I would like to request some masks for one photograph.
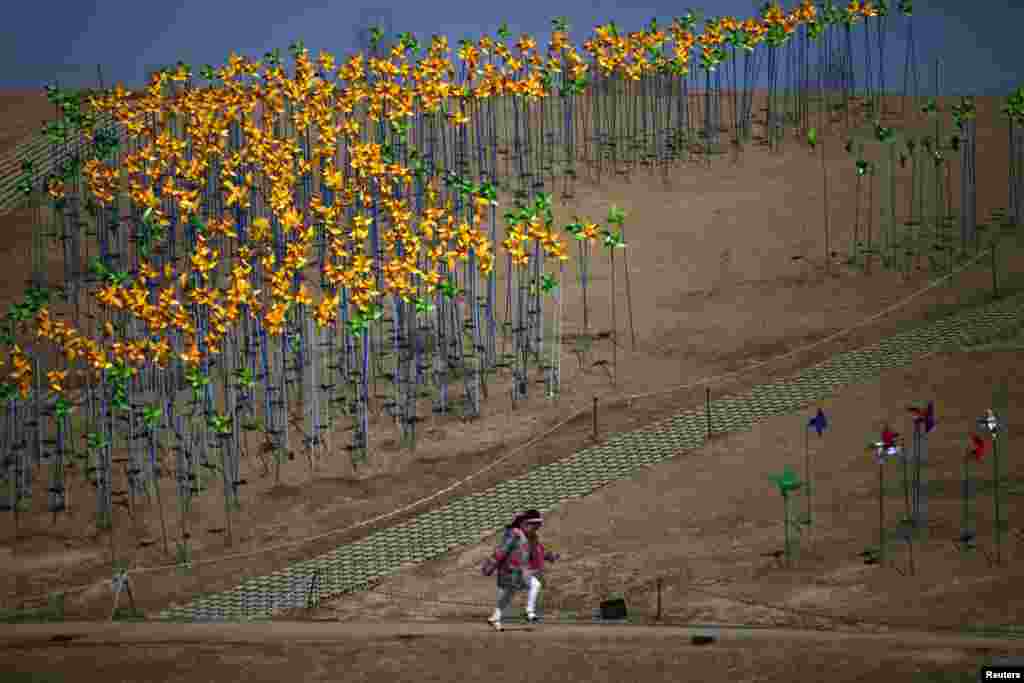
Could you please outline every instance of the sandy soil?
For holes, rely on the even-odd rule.
[[[5,152],[27,137],[39,134],[44,123],[56,119],[56,108],[47,98],[45,93],[42,88],[38,90],[20,91],[0,91],[0,118],[3,122],[0,126],[0,152]]]
[[[579,187],[575,204],[557,208],[559,222],[577,214],[601,218],[613,202],[625,209],[636,349],[631,344],[623,287],[619,294],[619,369],[615,387],[600,368],[580,367],[570,348],[563,355],[564,392],[557,405],[537,396],[512,411],[496,390],[478,422],[436,418],[414,454],[395,449],[394,432],[383,418],[370,428],[376,447],[369,467],[354,473],[342,454],[320,462],[312,481],[301,457],[285,468],[285,484],[276,488],[253,459],[242,464],[249,483],[231,547],[225,548],[219,488],[204,497],[193,517],[196,560],[243,553],[371,520],[429,495],[505,456],[508,460],[458,489],[399,515],[287,551],[271,552],[196,568],[190,577],[159,571],[133,578],[138,604],[149,612],[316,554],[538,464],[565,457],[591,442],[589,413],[520,452],[513,449],[600,399],[600,434],[641,426],[704,401],[703,385],[625,403],[618,398],[664,390],[744,368],[822,339],[884,309],[925,285],[928,275],[862,274],[832,262],[826,275],[820,162],[791,144],[780,155],[749,148],[735,165],[725,156],[706,168],[681,169],[667,186],[642,172],[630,181]],[[546,609],[588,612],[602,593],[623,592],[636,612],[652,611],[654,579],[662,577],[666,613],[686,620],[776,624],[829,623],[824,620],[737,603],[715,595],[743,596],[796,609],[933,626],[977,622],[1006,625],[1020,608],[1015,564],[990,569],[981,553],[963,558],[950,548],[958,518],[955,481],[966,431],[988,403],[989,382],[1019,365],[1019,353],[939,357],[823,403],[835,427],[814,450],[820,479],[814,550],[805,549],[793,570],[760,555],[781,547],[781,501],[765,477],[786,463],[801,465],[805,416],[781,417],[558,509],[544,535],[566,558],[550,572]],[[922,650],[921,657],[888,647],[843,648],[766,645],[713,651],[616,644],[603,637],[571,643],[524,638],[495,653],[485,638],[394,639],[374,648],[275,645],[189,647],[197,665],[244,667],[254,680],[278,680],[301,660],[309,680],[328,679],[343,660],[353,675],[449,679],[445,664],[479,668],[498,655],[523,662],[508,680],[549,677],[560,657],[573,662],[573,678],[603,680],[642,670],[654,681],[678,674],[682,666],[706,667],[697,680],[723,680],[722,667],[733,667],[732,680],[781,680],[795,671],[835,671],[837,681],[881,673],[887,665],[961,671],[963,650]],[[155,505],[143,502],[132,517],[117,509],[114,536],[93,529],[91,490],[77,480],[71,492],[72,513],[50,518],[41,487],[32,515],[23,515],[17,540],[9,516],[0,521],[5,572],[1,588],[7,604],[31,603],[59,586],[86,587],[67,596],[71,616],[109,617],[110,550],[141,568],[166,564]],[[876,469],[862,447],[886,417],[903,420],[906,401],[935,398],[941,425],[931,441],[937,476],[951,478],[950,494],[931,503],[935,544],[916,549],[917,576],[862,565],[856,555],[874,539]],[[332,602],[316,616],[365,621],[420,617],[477,617],[488,609],[494,586],[474,573],[490,544],[481,544],[399,575],[377,591]],[[992,276],[980,269],[926,294],[878,322],[785,361],[751,368],[738,381],[712,383],[715,396],[734,391],[873,340],[967,298],[983,301]],[[1006,202],[1005,126],[993,120],[998,101],[979,101],[979,217]],[[856,189],[854,166],[837,135],[825,136],[829,161],[830,245],[845,254],[853,230]],[[33,222],[29,212],[0,217],[6,273],[0,301],[10,301],[23,289]],[[69,672],[91,658],[105,663],[114,679],[161,648],[128,649],[65,649],[59,667]],[[598,329],[610,328],[609,270],[605,258],[595,260],[591,323]],[[577,284],[567,290],[565,334],[582,328],[581,294]],[[164,648],[160,656],[178,660],[159,681],[186,675],[179,649]],[[57,656],[48,650],[18,653],[27,669]],[[1022,258],[1007,251],[1003,272],[1024,272]],[[590,360],[611,359],[607,341]],[[172,539],[180,528],[168,501]],[[982,535],[989,506],[978,504]],[[893,516],[903,501],[897,495],[889,504]],[[60,261],[55,257],[49,267],[59,277]],[[891,559],[904,567],[902,548]],[[1007,498],[1012,523],[1016,499]]]
[[[563,558],[546,572],[545,610],[563,619],[573,612],[588,619],[598,600],[613,594],[623,595],[635,613],[652,618],[657,612],[656,582],[661,578],[663,614],[685,622],[836,627],[861,622],[862,628],[977,628],[1014,624],[1024,604],[1015,587],[1020,578],[1021,535],[1017,526],[1003,542],[1001,566],[993,566],[992,496],[980,492],[973,503],[981,550],[964,555],[953,545],[960,532],[960,481],[967,434],[992,399],[992,387],[1001,379],[1008,381],[1010,406],[1020,405],[1023,398],[1015,368],[1021,352],[974,352],[938,355],[905,369],[886,372],[878,382],[851,387],[821,404],[833,427],[822,439],[810,438],[814,524],[789,568],[772,555],[783,548],[783,502],[767,477],[789,464],[803,475],[805,415],[782,416],[762,422],[750,431],[722,437],[709,446],[649,469],[629,480],[605,486],[589,496],[566,503],[547,515],[543,540]],[[908,403],[934,398],[938,425],[929,438],[929,539],[914,544],[914,575],[910,575],[908,546],[890,544],[885,568],[865,565],[858,553],[878,540],[878,466],[865,447],[888,419],[897,431],[910,434]],[[338,598],[310,616],[363,622],[417,616],[436,618],[487,616],[494,593],[493,581],[479,577],[478,565],[494,547],[490,540],[402,572],[369,592]],[[1018,517],[1023,469],[1015,458],[1008,461],[1002,509],[1011,521]],[[885,519],[892,525],[904,512],[901,465],[889,464]],[[1007,421],[1011,453],[1019,419],[1011,414]],[[972,475],[991,480],[991,463],[986,460]],[[795,513],[805,510],[806,498],[794,501]]]
[[[907,681],[973,681],[980,666],[1000,657],[1019,656],[1024,648],[1020,642],[939,638],[906,634],[884,636],[774,631],[744,631],[616,626],[544,626],[508,630],[499,635],[474,626],[454,624],[389,623],[385,626],[277,623],[272,630],[261,625],[159,625],[110,629],[94,624],[63,624],[58,627],[27,626],[15,640],[0,627],[0,661],[16,680],[45,680],[51,683],[78,680],[86,668],[105,680],[129,680],[141,683],[236,680],[239,676],[252,681],[415,681],[487,680],[502,681],[663,681],[696,680],[763,681],[806,680],[807,671],[815,671],[818,680],[902,682]],[[690,643],[691,635],[714,635],[715,643],[697,646]]]

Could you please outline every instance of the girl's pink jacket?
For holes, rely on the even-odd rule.
[[[558,560],[560,555],[546,552],[542,543],[530,544],[522,529],[513,529],[508,538],[482,566],[482,573],[489,577],[498,568],[498,586],[505,588],[525,588],[528,577],[542,574],[545,561],[552,562]]]

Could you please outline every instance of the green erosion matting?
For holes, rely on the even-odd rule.
[[[21,161],[30,161],[35,165],[30,175],[33,188],[38,189],[49,175],[56,172],[65,161],[82,153],[90,143],[80,131],[76,131],[70,135],[67,143],[54,144],[43,135],[36,135],[18,144],[15,148],[0,156],[0,216],[24,205],[26,199],[17,186],[22,176]],[[109,128],[114,122],[113,116],[105,112],[97,115],[95,130]],[[115,124],[122,144],[128,137],[123,126]]]
[[[533,469],[527,474],[499,483],[481,492],[467,495],[392,528],[382,530],[312,560],[297,563],[265,577],[249,579],[231,591],[202,597],[184,606],[163,610],[156,618],[167,620],[231,620],[269,617],[274,611],[305,607],[310,598],[322,600],[333,595],[366,589],[371,581],[399,571],[400,566],[436,558],[458,546],[476,542],[495,533],[517,512],[529,506],[548,511],[569,498],[585,495],[607,482],[628,478],[640,468],[700,447],[706,442],[707,418],[703,409],[687,411],[644,428],[612,435],[606,442],[580,451],[569,458]],[[744,394],[711,401],[712,426],[716,433],[738,432],[771,417],[794,412],[827,397],[841,387],[875,380],[883,370],[905,367],[924,354],[985,342],[1020,324],[1024,314],[1024,292],[889,337],[874,345],[842,353],[792,376],[759,386]]]

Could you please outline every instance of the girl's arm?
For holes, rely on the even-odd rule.
[[[510,538],[497,548],[490,558],[484,562],[482,569],[484,575],[491,575],[494,571],[518,546],[520,542],[517,536],[514,533]]]
[[[481,566],[481,573],[485,576],[491,576],[504,560],[507,555],[503,545],[494,551],[491,556],[484,560]]]

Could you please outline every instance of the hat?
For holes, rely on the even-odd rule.
[[[530,509],[523,513],[521,524],[532,524],[543,525],[543,519],[541,513],[535,509]]]

